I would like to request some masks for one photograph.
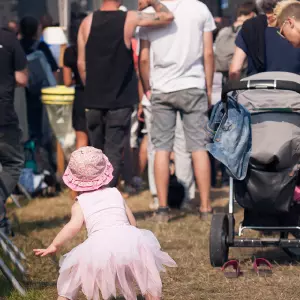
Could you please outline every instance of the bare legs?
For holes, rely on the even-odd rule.
[[[76,149],[78,149],[82,147],[88,146],[88,136],[85,132],[81,131],[76,131]]]
[[[157,193],[159,200],[159,204],[161,208],[166,207],[167,207],[168,192],[169,178],[170,172],[169,174],[170,153],[171,152],[165,151],[157,151],[155,155],[155,180],[157,189]]]
[[[140,176],[142,176],[146,168],[148,160],[148,137],[149,136],[145,135],[140,145],[139,156],[139,170]]]
[[[207,152],[205,151],[197,151],[192,153],[192,155],[194,170],[195,175],[197,184],[200,194],[201,201],[200,206],[200,211],[203,212],[210,212],[211,210],[210,196],[211,178],[211,170],[209,157]]]
[[[193,165],[198,188],[200,193],[201,199],[200,212],[210,212],[211,210],[210,196],[211,178],[211,171],[209,157],[207,151],[197,151],[192,153]],[[157,151],[155,158],[155,178],[160,207],[167,207],[168,192],[169,178],[169,172],[170,152],[166,151]]]

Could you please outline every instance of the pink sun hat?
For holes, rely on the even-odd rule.
[[[113,178],[113,168],[106,155],[100,150],[93,147],[83,147],[72,153],[67,169],[64,174],[63,179],[64,183],[70,188],[74,191],[80,192],[84,192],[96,190],[100,188],[109,184]]]

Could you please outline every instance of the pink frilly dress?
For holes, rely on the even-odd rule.
[[[176,267],[175,261],[166,253],[161,251],[160,244],[151,231],[137,229],[129,224],[122,195],[116,188],[107,188],[101,190],[85,193],[78,197],[78,202],[83,212],[88,233],[88,237],[86,241],[75,248],[62,258],[58,284],[58,294],[72,300],[76,299],[80,288],[88,299],[99,300],[100,291],[104,300],[117,296],[117,287],[126,300],[136,300],[136,287],[138,287],[143,295],[148,293],[157,298],[161,297],[162,287],[160,272],[165,270],[163,266]]]

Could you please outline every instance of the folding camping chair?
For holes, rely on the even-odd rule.
[[[0,233],[0,244],[4,254],[9,258],[12,263],[20,272],[24,277],[26,274],[26,272],[25,268],[20,261],[21,260],[26,260],[26,258],[24,254],[12,243],[6,235],[1,232]],[[12,272],[0,256],[0,269],[5,277],[11,282],[13,286],[20,294],[24,296],[26,294],[25,290],[18,281],[15,277]]]

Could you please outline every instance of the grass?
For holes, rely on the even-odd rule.
[[[292,262],[281,250],[275,249],[268,250],[254,249],[236,249],[230,252],[230,256],[241,260],[245,275],[235,280],[227,280],[218,269],[214,269],[210,266],[208,250],[209,223],[201,222],[197,216],[189,215],[168,224],[162,225],[154,224],[144,220],[151,197],[147,191],[137,196],[131,198],[127,201],[137,216],[139,227],[151,230],[159,239],[163,249],[169,253],[178,264],[178,269],[169,269],[166,274],[162,274],[163,282],[163,300],[225,300],[229,299],[258,300],[296,300],[300,299],[299,283],[300,279],[300,267],[296,262]],[[13,241],[26,253],[28,259],[27,266],[29,271],[28,282],[24,284],[28,292],[26,297],[21,297],[15,292],[4,278],[0,276],[0,299],[15,300],[45,300],[56,299],[56,281],[58,273],[60,253],[55,257],[42,259],[33,257],[32,248],[46,247],[52,240],[69,217],[71,203],[67,194],[63,194],[59,197],[50,199],[38,199],[30,202],[20,209],[10,208],[10,214],[16,228],[16,236]],[[251,256],[262,256],[272,261],[274,265],[274,273],[272,277],[266,278],[259,278],[251,272]],[[223,210],[227,202],[227,190],[217,190],[213,192],[214,200],[214,206],[219,210]],[[85,231],[83,231],[60,252],[64,254],[86,238]],[[80,300],[85,298],[81,295]],[[238,215],[241,217],[241,211]]]

